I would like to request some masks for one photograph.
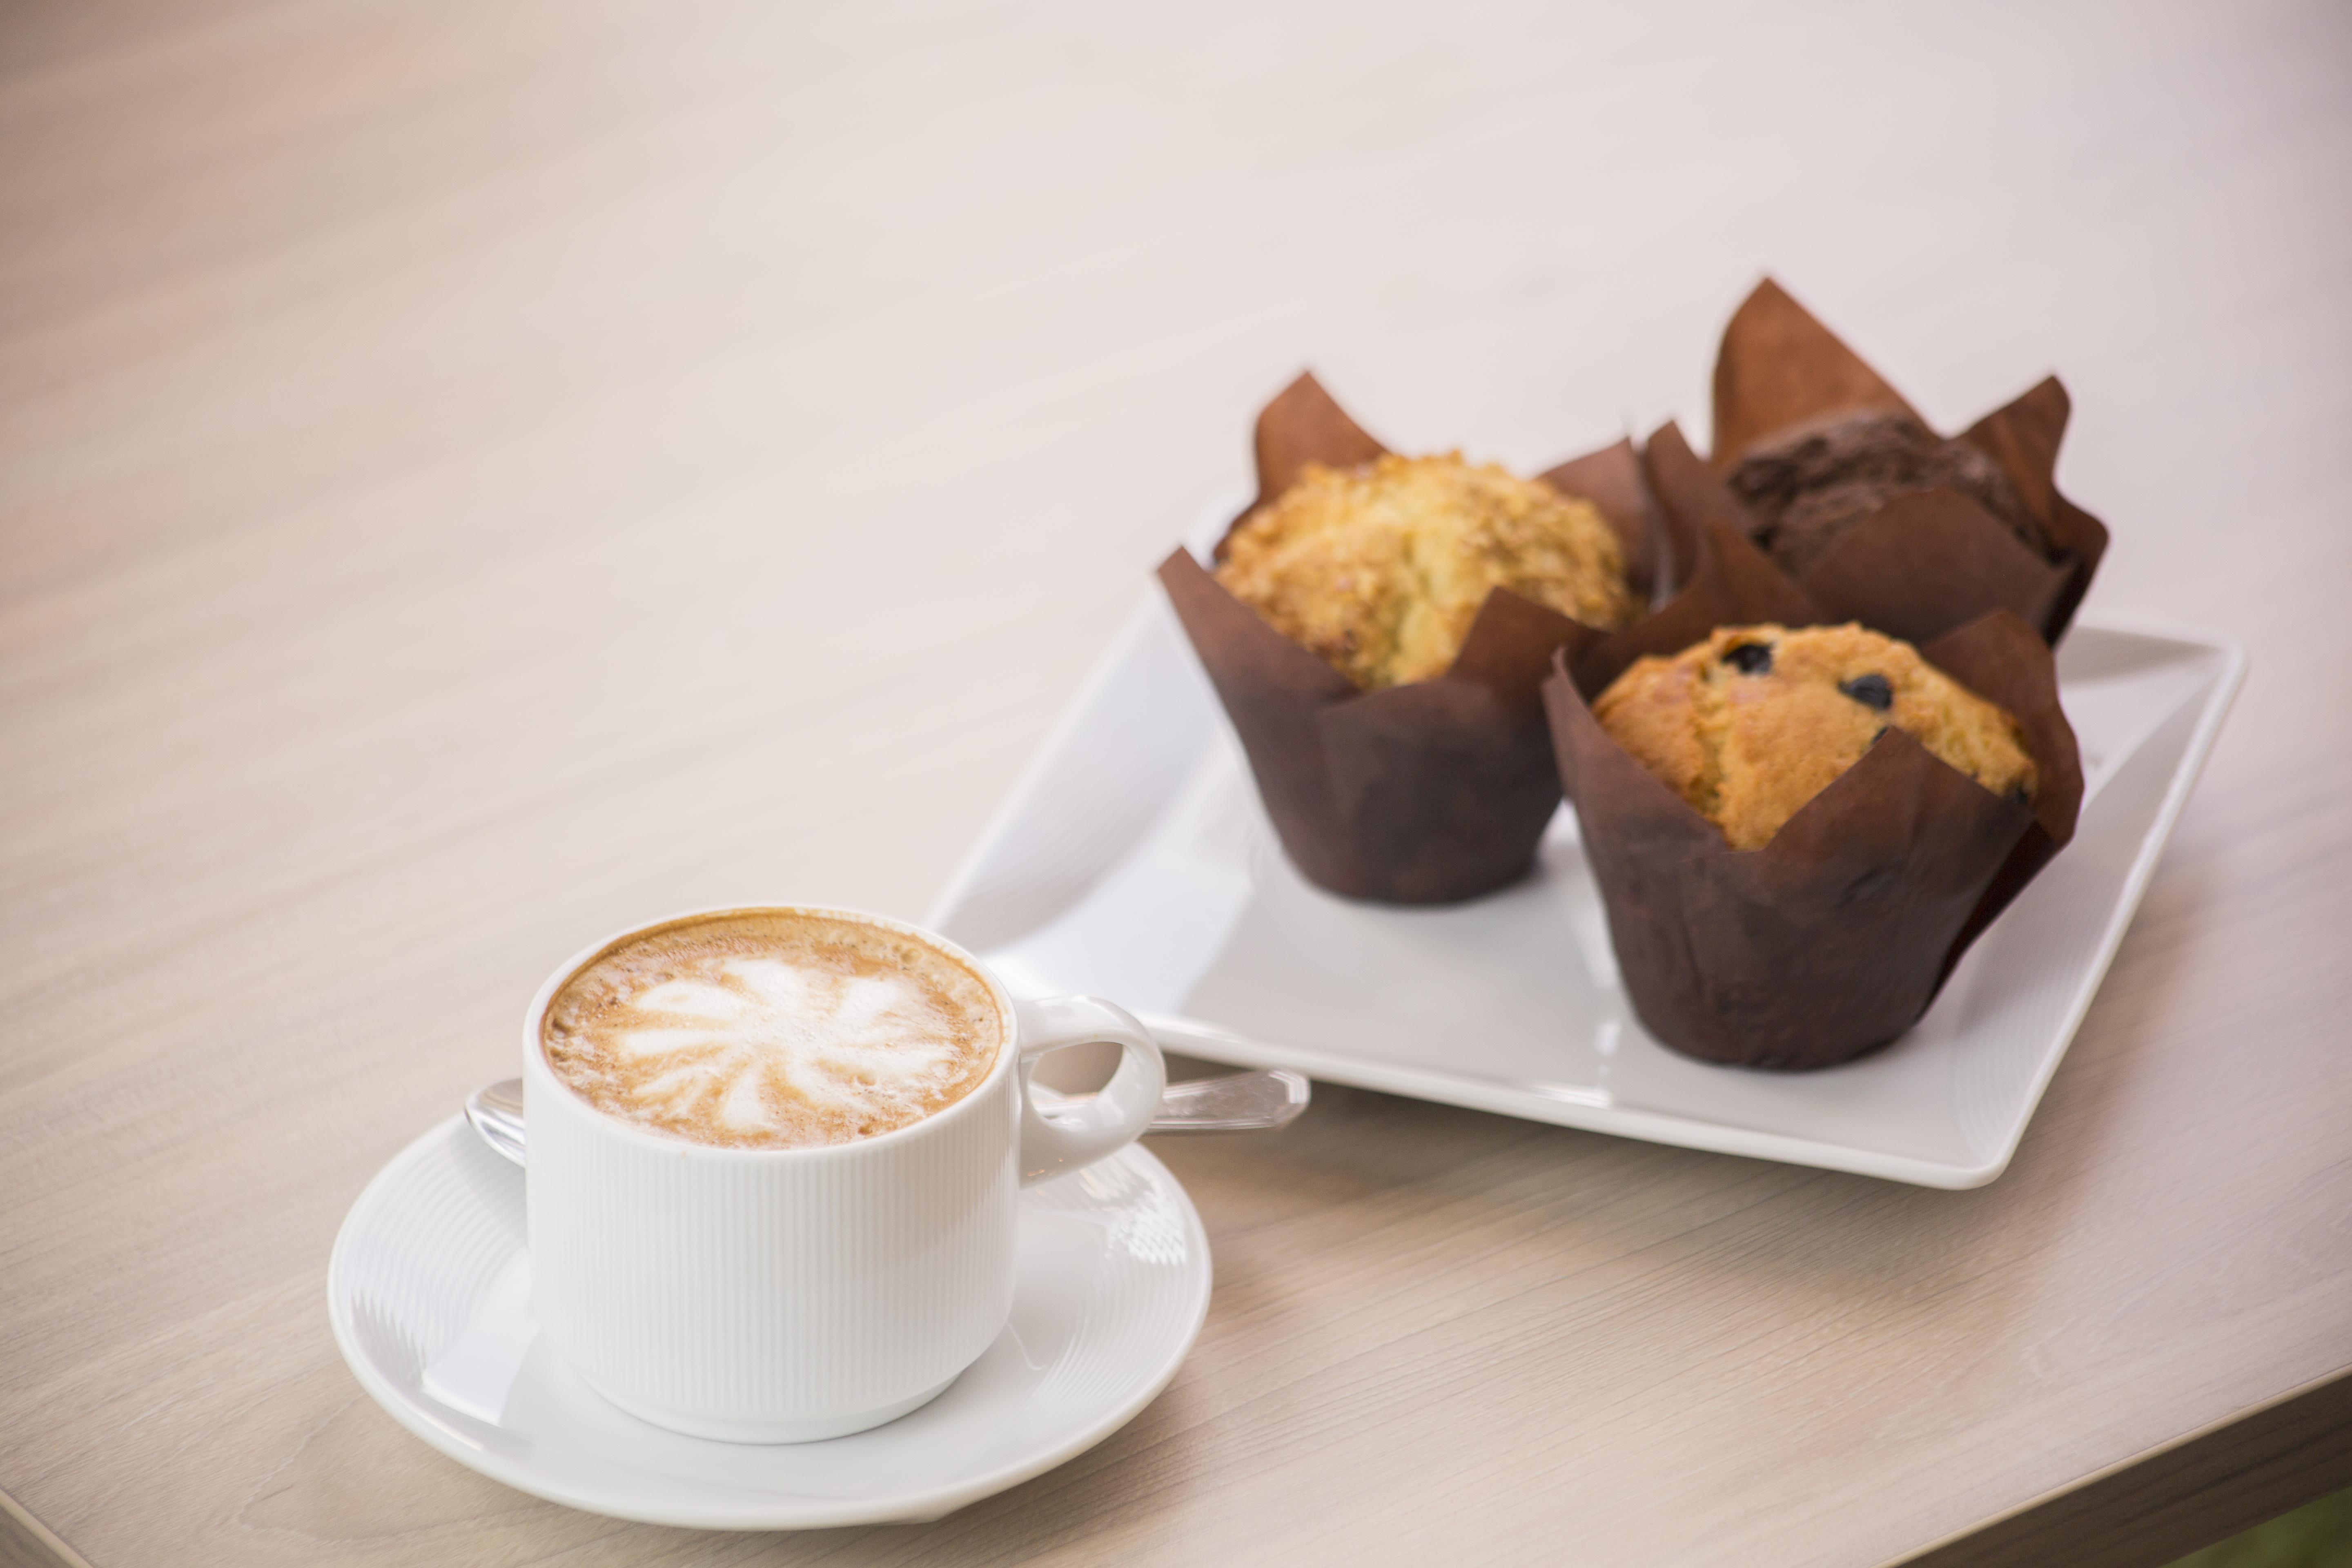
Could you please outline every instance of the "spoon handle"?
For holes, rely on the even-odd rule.
[[[1310,1082],[1302,1075],[1286,1068],[1244,1071],[1166,1085],[1159,1110],[1148,1127],[1151,1133],[1272,1130],[1286,1126],[1306,1110],[1311,1099]]]
[[[1147,1131],[1154,1134],[1277,1130],[1297,1118],[1308,1106],[1312,1089],[1307,1078],[1286,1068],[1246,1071],[1169,1084]],[[490,1148],[518,1164],[525,1163],[527,1142],[522,1111],[522,1082],[518,1077],[486,1085],[467,1099],[465,1109],[468,1123]],[[1033,1084],[1042,1109],[1048,1111],[1066,1098]]]

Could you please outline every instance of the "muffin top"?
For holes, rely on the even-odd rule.
[[[1310,464],[1295,483],[1234,529],[1215,574],[1223,584],[1288,638],[1315,652],[1366,690],[1431,679],[1449,668],[1490,590],[1502,586],[1590,626],[1610,630],[1626,625],[1637,612],[1618,537],[1594,504],[1492,466],[1468,464],[1457,454],[1415,458],[1386,454],[1368,465],[1340,470]]]
[[[1729,483],[1758,518],[1757,542],[1792,575],[1801,575],[1823,558],[1845,533],[1895,497],[1940,487],[1958,489],[1974,499],[2040,556],[2049,557],[2051,542],[2004,469],[1990,454],[1968,441],[1942,439],[1915,419],[1897,411],[1849,414],[1803,426],[1750,451],[1730,474]]]
[[[2016,721],[2005,710],[1970,692],[1925,661],[1909,644],[1851,625],[1789,630],[1774,624],[1724,628],[1672,658],[1645,657],[1622,674],[1592,706],[1599,722],[1623,748],[1720,829],[1733,849],[1761,848],[1805,803],[1852,766],[1889,727],[1909,732],[1940,760],[1993,793],[2030,802],[2038,776]]]

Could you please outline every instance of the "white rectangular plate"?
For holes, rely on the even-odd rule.
[[[2083,749],[2087,795],[2076,837],[1972,949],[1926,1017],[1889,1049],[1842,1068],[1791,1076],[1706,1065],[1659,1046],[1629,1010],[1570,809],[1555,818],[1533,876],[1506,891],[1460,907],[1402,909],[1345,901],[1304,882],[1281,854],[1222,710],[1169,607],[1155,590],[1095,673],[932,915],[929,924],[987,960],[1017,993],[1104,994],[1142,1016],[1169,1049],[1240,1066],[1292,1068],[1326,1080],[1625,1136],[1957,1189],[1982,1184],[2001,1173],[2118,945],[2243,675],[2238,647],[2181,636],[2076,626],[2059,653],[2062,700]]]

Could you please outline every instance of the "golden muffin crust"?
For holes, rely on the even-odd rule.
[[[1388,454],[1365,466],[1342,470],[1310,464],[1292,486],[1234,529],[1215,574],[1222,584],[1287,637],[1316,653],[1367,690],[1430,679],[1449,668],[1490,590],[1501,586],[1598,628],[1613,629],[1630,622],[1638,607],[1625,581],[1624,557],[1615,533],[1594,504],[1489,465],[1470,465],[1456,453],[1416,459]]]
[[[1725,628],[1672,658],[1645,657],[1622,674],[1593,705],[1593,714],[1613,739],[1719,828],[1734,849],[1760,848],[1806,803],[1853,764],[1887,727],[1908,731],[1939,759],[1993,793],[2030,802],[2039,780],[2013,716],[1930,667],[1909,644],[1850,625],[1790,630],[1772,624]]]

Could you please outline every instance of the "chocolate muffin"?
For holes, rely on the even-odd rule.
[[[1286,490],[1239,523],[1225,542],[1215,574],[1223,586],[1288,638],[1315,653],[1367,691],[1434,678],[1448,670],[1489,592],[1503,587],[1591,626],[1613,630],[1632,621],[1640,607],[1627,584],[1624,555],[1615,532],[1594,504],[1490,465],[1469,465],[1457,453],[1415,459],[1387,453],[1366,465],[1342,469],[1310,464]]]
[[[1591,707],[1594,717],[1622,747],[1721,830],[1733,849],[1759,849],[1804,805],[1856,763],[1889,727],[1906,731],[1937,758],[1992,793],[2030,802],[2037,784],[2036,768],[2014,717],[1929,666],[1910,645],[1852,625],[1790,630],[1775,625],[1727,627],[1672,658],[1644,657],[1621,675]]]
[[[1842,415],[1797,427],[1748,451],[1728,477],[1731,486],[1758,519],[1757,542],[1793,576],[1800,576],[1822,559],[1845,533],[1896,496],[1944,486],[1966,492],[2044,560],[2053,553],[2050,539],[1995,458],[1969,442],[1941,439],[1916,420],[1900,412],[1874,411]]]

